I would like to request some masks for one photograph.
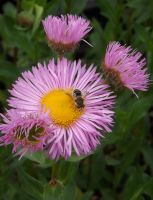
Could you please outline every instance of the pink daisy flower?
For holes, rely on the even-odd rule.
[[[142,54],[141,53],[136,51],[137,50],[132,50],[131,46],[127,47],[122,45],[118,42],[110,42],[107,48],[103,63],[103,67],[106,78],[107,79],[114,84],[121,86],[123,86],[134,92],[134,90],[139,90],[146,91],[148,87],[149,80],[149,76],[147,73],[147,69],[143,67],[147,64],[145,58],[142,58]]]
[[[45,109],[49,114],[50,120],[50,124],[54,129],[51,133],[47,141],[47,148],[49,155],[52,159],[57,159],[62,156],[66,159],[71,156],[72,152],[75,151],[77,155],[84,155],[88,154],[94,150],[100,142],[100,139],[104,132],[110,132],[112,125],[114,112],[111,110],[114,103],[114,97],[108,89],[110,87],[104,83],[99,73],[96,73],[96,68],[91,65],[87,70],[85,65],[81,66],[81,61],[76,62],[71,62],[66,59],[61,59],[55,64],[54,60],[51,60],[48,65],[38,64],[38,67],[33,67],[31,72],[29,71],[22,73],[22,77],[17,80],[13,86],[13,88],[10,92],[12,96],[8,102],[11,107],[17,109],[18,112],[26,114],[34,112],[35,113],[40,112]]]
[[[66,16],[61,15],[61,17],[52,16],[48,16],[45,20],[42,21],[49,45],[53,47],[55,49],[61,52],[68,51],[69,51],[75,48],[76,46],[91,29],[89,21],[83,18],[76,15],[64,15]]]
[[[50,120],[48,117],[47,113],[43,113],[37,114],[33,113],[25,115],[22,115],[15,110],[16,109],[11,109],[4,115],[0,114],[3,120],[3,124],[0,124],[0,131],[2,132],[2,136],[0,138],[0,145],[7,145],[12,143],[13,145],[13,153],[16,152],[22,157],[27,151],[34,152],[39,150],[43,150],[47,140],[49,134],[50,137],[51,131]]]

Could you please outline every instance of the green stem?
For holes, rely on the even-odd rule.
[[[58,181],[58,176],[59,162],[57,162],[52,166],[51,171],[51,178],[49,182],[49,184],[53,187],[55,187],[57,185]]]
[[[72,0],[67,0],[66,3],[66,13],[71,13],[72,7]]]
[[[58,161],[52,166],[51,171],[51,179],[56,179],[58,175],[59,163],[59,161]]]

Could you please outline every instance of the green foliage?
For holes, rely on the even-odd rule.
[[[125,91],[118,94],[115,110],[115,125],[112,133],[106,135],[102,140],[102,144],[92,155],[85,157],[77,157],[74,155],[67,161],[61,160],[58,162],[49,160],[45,154],[41,153],[28,154],[20,160],[12,155],[10,146],[6,147],[0,147],[0,200],[74,200],[142,200],[153,199],[153,138],[152,134],[153,128],[153,85],[150,85],[149,92],[138,93],[138,100],[132,93]],[[153,22],[153,0],[100,0],[94,1],[93,5],[90,9],[89,1],[85,0],[78,1],[70,0],[53,0],[49,1],[43,0],[22,0],[17,3],[8,2],[2,5],[2,12],[0,16],[0,37],[1,41],[0,46],[1,50],[0,55],[0,103],[1,107],[6,106],[6,100],[8,94],[6,89],[10,89],[11,85],[22,71],[29,69],[38,62],[48,61],[53,55],[46,43],[41,21],[46,16],[49,14],[57,15],[69,12],[79,14],[91,19],[93,30],[86,39],[93,45],[93,48],[89,47],[82,43],[83,59],[88,63],[97,63],[97,70],[100,70],[100,65],[108,42],[114,40],[120,41],[140,50],[147,57],[147,66],[150,74],[150,79],[153,80],[153,30],[152,26]],[[73,58],[77,57],[79,50],[69,57]],[[92,12],[94,6],[98,9],[96,15]]]
[[[33,153],[28,153],[23,157],[27,157],[26,158],[37,163],[39,167],[45,168],[50,167],[55,164],[55,161],[49,159],[47,155],[43,152],[37,152]]]

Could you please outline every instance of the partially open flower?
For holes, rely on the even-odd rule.
[[[84,155],[88,154],[94,150],[100,142],[100,137],[106,132],[110,132],[113,123],[113,119],[114,112],[111,110],[114,103],[114,97],[110,91],[108,90],[109,86],[104,84],[100,74],[96,72],[96,68],[91,65],[87,70],[85,65],[81,66],[81,61],[77,62],[71,62],[66,59],[63,59],[58,61],[56,65],[52,59],[48,65],[49,66],[38,64],[38,67],[33,67],[32,72],[28,71],[23,73],[21,78],[19,78],[13,86],[13,88],[10,92],[12,96],[9,100],[9,105],[19,111],[27,114],[32,112],[37,113],[44,109],[49,112],[50,123],[54,128],[49,139],[48,139],[46,147],[51,158],[57,159],[61,156],[66,159],[75,151],[77,155]]]
[[[8,110],[8,111],[5,115],[1,115],[2,119],[3,117],[3,122],[0,126],[0,131],[2,132],[2,136],[0,138],[0,145],[4,145],[13,144],[13,152],[17,152],[20,156],[21,157],[28,151],[32,152],[40,150],[44,150],[43,149],[46,144],[48,136],[50,136],[51,132],[51,128],[49,125],[50,120],[49,119],[47,113],[34,114],[26,114],[28,115],[19,114],[16,110],[12,109],[13,110]]]
[[[147,69],[143,66],[145,66],[146,62],[145,58],[142,58],[142,54],[141,53],[134,50],[129,46],[130,47],[123,46],[118,42],[110,42],[107,48],[105,56],[102,64],[106,80],[112,85],[114,85],[117,87],[125,87],[134,92],[134,90],[139,90],[146,91],[148,87],[149,80],[149,76],[147,73]]]
[[[62,53],[66,51],[70,51],[74,49],[76,46],[91,29],[89,21],[81,17],[74,15],[64,15],[66,16],[61,15],[61,17],[52,16],[48,16],[42,23],[43,23],[44,29],[46,33],[49,46],[53,47],[56,50]]]

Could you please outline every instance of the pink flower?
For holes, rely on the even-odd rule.
[[[39,150],[43,150],[45,145],[46,145],[47,139],[51,131],[51,127],[49,127],[49,123],[50,121],[48,117],[47,113],[41,113],[39,114],[33,113],[25,115],[22,115],[19,113],[14,109],[7,111],[6,115],[0,115],[3,119],[3,124],[0,124],[0,131],[2,132],[2,136],[0,138],[0,145],[7,145],[12,143],[13,145],[13,153],[16,152],[22,157],[27,151],[34,152]]]
[[[57,50],[61,52],[72,50],[83,38],[91,29],[89,21],[83,18],[76,15],[64,15],[66,16],[61,15],[61,17],[52,16],[48,16],[45,20],[42,21],[47,37],[49,44],[50,45]]]
[[[9,100],[9,105],[20,113],[28,115],[30,113],[38,113],[44,110],[49,113],[50,121],[50,126],[53,126],[54,130],[50,132],[50,137],[47,141],[47,147],[49,155],[52,159],[57,159],[61,156],[66,159],[72,155],[73,149],[77,155],[85,155],[91,153],[97,146],[100,142],[100,139],[105,132],[110,132],[113,123],[113,119],[114,112],[111,110],[114,103],[114,97],[108,89],[110,87],[104,83],[99,73],[96,73],[96,68],[91,65],[87,70],[85,65],[81,65],[81,61],[76,62],[71,62],[66,59],[61,59],[55,64],[54,60],[51,60],[48,65],[38,64],[38,67],[33,67],[32,72],[28,71],[23,73],[21,78],[18,79],[13,86],[13,88],[10,92],[12,96]]]
[[[149,80],[149,76],[147,73],[147,69],[143,66],[145,66],[146,62],[145,58],[142,58],[142,54],[141,53],[136,51],[136,50],[133,51],[131,47],[122,46],[119,42],[110,42],[107,48],[103,63],[104,73],[105,71],[106,78],[113,80],[117,85],[123,86],[134,92],[134,90],[139,90],[146,91],[148,87]]]

